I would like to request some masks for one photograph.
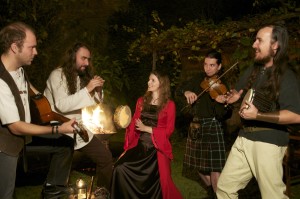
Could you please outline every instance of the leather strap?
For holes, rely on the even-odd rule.
[[[264,131],[275,130],[273,128],[261,127],[243,127],[244,131],[247,132],[253,132],[260,131]]]

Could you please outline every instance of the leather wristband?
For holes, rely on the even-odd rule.
[[[58,130],[58,126],[56,125],[55,127],[56,129],[55,133],[58,134],[59,133]]]
[[[279,121],[279,113],[277,110],[276,112],[272,112],[266,113],[258,112],[256,118],[256,120],[267,122],[272,123],[276,123],[276,125]]]

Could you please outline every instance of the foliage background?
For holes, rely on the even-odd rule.
[[[34,86],[43,92],[46,80],[52,70],[59,65],[60,59],[67,47],[77,41],[86,42],[93,50],[93,63],[97,71],[105,80],[105,101],[114,107],[120,104],[127,104],[133,108],[137,97],[143,94],[146,88],[149,72],[154,68],[165,70],[170,74],[173,92],[179,84],[201,69],[203,56],[209,49],[214,48],[222,52],[225,68],[229,67],[238,60],[240,64],[226,76],[232,85],[247,65],[251,64],[252,54],[251,46],[257,30],[260,26],[278,21],[285,23],[290,34],[290,55],[293,66],[298,66],[300,61],[300,0],[173,0],[153,0],[149,1],[141,0],[0,0],[0,28],[13,21],[22,21],[29,24],[36,30],[38,41],[38,54],[31,66],[25,67]],[[197,191],[198,184],[192,184],[180,177],[182,163],[178,161],[173,164],[175,181],[183,185],[180,189],[190,198],[199,194],[192,191]],[[184,143],[181,138],[174,145],[175,153],[182,157]],[[24,189],[39,194],[41,186],[29,190],[28,187],[18,190],[19,196],[25,193]],[[180,128],[181,123],[177,122]]]
[[[299,62],[299,2],[295,0],[226,0],[222,1],[214,0],[176,0],[152,1],[128,0],[1,0],[0,26],[2,27],[11,21],[23,21],[34,27],[37,32],[38,42],[38,55],[31,66],[26,68],[33,84],[41,91],[45,88],[45,81],[52,69],[59,65],[60,59],[67,47],[77,41],[84,41],[93,48],[93,61],[99,74],[106,79],[105,91],[112,106],[126,103],[133,106],[137,97],[144,93],[149,72],[155,68],[163,69],[170,73],[173,91],[177,85],[196,71],[201,70],[202,57],[205,52],[211,48],[215,48],[222,52],[224,57],[224,65],[228,67],[238,59],[240,63],[238,69],[232,71],[227,77],[237,76],[249,62],[251,54],[251,47],[257,28],[265,24],[277,21],[283,21],[288,27],[291,37],[291,52],[294,62]],[[234,81],[234,77],[229,79]]]
[[[290,34],[290,49],[291,61],[296,67],[299,63],[300,58],[300,33],[299,29],[300,21],[300,2],[295,0],[209,0],[166,0],[162,1],[156,0],[148,1],[136,0],[5,0],[1,0],[0,26],[2,27],[11,21],[23,21],[31,25],[37,31],[38,45],[38,54],[31,66],[25,68],[34,86],[43,92],[46,80],[51,71],[59,65],[62,55],[66,49],[76,41],[83,41],[93,48],[93,63],[98,73],[106,80],[105,87],[105,101],[113,107],[122,104],[127,104],[133,109],[137,98],[145,92],[149,73],[152,69],[156,68],[168,72],[171,80],[172,92],[176,89],[177,85],[202,69],[203,55],[212,48],[219,50],[223,56],[223,65],[227,70],[234,62],[239,61],[238,65],[225,76],[229,85],[233,85],[239,75],[252,61],[252,44],[258,28],[266,24],[279,21],[287,26]]]

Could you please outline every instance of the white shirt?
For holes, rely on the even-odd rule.
[[[20,121],[20,118],[17,106],[16,105],[15,99],[7,83],[0,79],[0,111],[0,119],[3,125],[8,124],[9,124]],[[9,72],[12,77],[14,80],[20,92],[21,97],[23,104],[25,112],[25,122],[30,123],[31,119],[29,105],[27,88],[28,88],[27,82],[25,80],[24,72],[22,67],[19,68],[19,69],[15,71]]]
[[[80,79],[81,78],[77,77],[77,92],[73,94],[69,95],[66,79],[63,73],[62,68],[58,68],[52,71],[46,83],[46,87],[44,93],[45,96],[48,100],[51,106],[51,109],[56,112],[70,119],[75,118],[77,122],[81,122],[81,109],[85,107],[91,106],[96,104],[96,99],[100,100],[96,96],[92,97],[89,93],[86,87],[80,89]],[[81,136],[77,136],[77,142],[83,143],[75,145],[75,150],[80,148],[84,146],[83,140],[78,140]],[[88,131],[89,137],[89,141],[92,139],[93,135],[92,133]],[[69,134],[67,135],[73,136],[73,134]]]

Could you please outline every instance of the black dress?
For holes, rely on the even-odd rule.
[[[151,134],[141,132],[139,140],[137,146],[133,148],[126,151],[117,161],[114,166],[112,181],[111,194],[111,199],[158,199],[162,198],[162,195],[159,177],[158,165],[157,156],[157,152],[152,142],[151,138]],[[149,111],[142,111],[141,115],[141,119],[144,124],[151,127],[157,126],[157,106],[151,106]]]

